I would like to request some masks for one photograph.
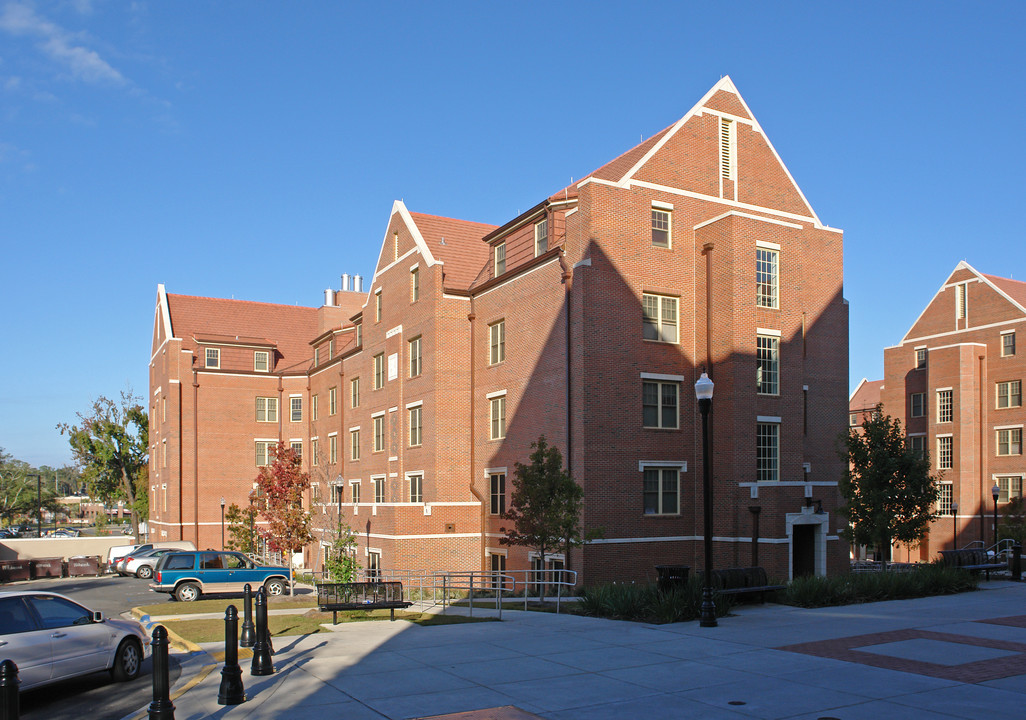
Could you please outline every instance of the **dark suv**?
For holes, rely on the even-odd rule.
[[[264,566],[258,565],[241,553],[218,551],[188,551],[169,553],[161,557],[154,570],[154,582],[148,586],[152,591],[168,593],[178,600],[185,602],[196,600],[204,593],[242,593],[245,584],[249,584],[254,591],[262,585],[268,595],[282,595],[289,587],[290,569],[282,566]]]

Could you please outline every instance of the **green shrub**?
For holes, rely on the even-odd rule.
[[[976,590],[978,582],[977,577],[964,570],[935,563],[921,565],[909,572],[886,572],[856,573],[827,577],[806,577],[793,579],[782,595],[781,602],[800,607],[821,607],[959,593]]]
[[[585,615],[615,619],[639,621],[659,624],[695,620],[700,614],[702,595],[702,584],[699,578],[691,577],[686,584],[661,593],[655,585],[641,584],[611,584],[585,588],[580,595],[581,599],[575,611]],[[727,615],[733,601],[729,598],[715,596],[717,617]]]

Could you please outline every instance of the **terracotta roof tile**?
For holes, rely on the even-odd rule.
[[[467,290],[482,268],[489,261],[490,247],[481,240],[498,226],[418,213],[410,213],[420,232],[434,257],[444,263],[445,288],[460,290]]]
[[[1009,279],[985,274],[984,277],[1006,294],[1021,305],[1026,307],[1026,282]]]
[[[853,412],[859,410],[874,408],[881,402],[881,392],[884,386],[884,380],[879,380],[873,381],[863,380],[853,395],[849,403],[849,410]]]

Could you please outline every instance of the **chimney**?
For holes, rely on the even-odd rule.
[[[354,283],[355,287],[353,289],[357,292],[363,292],[363,279],[361,275],[355,275],[353,279],[354,279]]]
[[[351,276],[347,273],[343,273],[341,276],[341,291],[347,291],[351,290]]]
[[[334,293],[333,290],[329,288],[330,289],[325,289],[324,294],[324,306],[333,306],[333,297]]]

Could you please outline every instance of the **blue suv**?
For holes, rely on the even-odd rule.
[[[258,565],[241,553],[212,551],[170,552],[159,559],[154,571],[154,582],[149,584],[150,591],[167,593],[179,601],[187,602],[197,600],[203,593],[242,593],[246,583],[255,591],[262,585],[268,595],[282,595],[289,587],[290,569],[285,567]]]

